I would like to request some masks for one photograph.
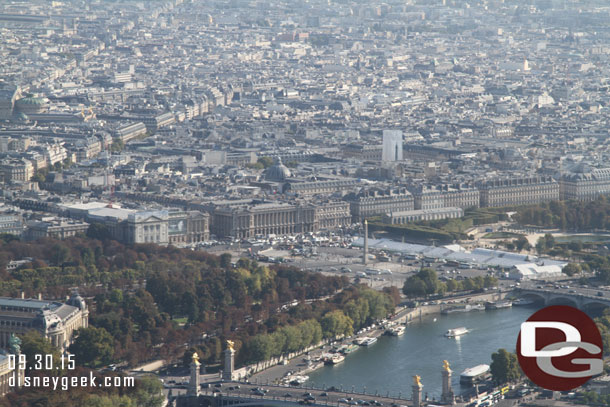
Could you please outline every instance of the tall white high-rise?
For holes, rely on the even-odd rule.
[[[403,134],[401,130],[383,130],[382,161],[403,161]]]

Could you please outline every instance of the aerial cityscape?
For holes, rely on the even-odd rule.
[[[520,366],[518,340],[522,323],[545,306],[571,306],[593,318],[603,341],[602,360],[610,353],[610,3],[598,0],[118,0],[4,0],[0,4],[0,406],[81,406],[85,407],[361,406],[610,406],[610,374],[596,374],[566,392],[539,386]]]

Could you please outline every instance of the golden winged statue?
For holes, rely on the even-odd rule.
[[[421,386],[421,377],[418,375],[414,375],[416,376],[413,376],[414,385],[419,386]]]
[[[197,352],[194,352],[192,356],[192,361],[198,363],[199,361],[199,357]]]
[[[451,371],[449,362],[447,360],[443,360],[443,367],[445,371]]]
[[[229,340],[225,341],[227,342],[227,348],[232,351],[234,351],[234,341]]]

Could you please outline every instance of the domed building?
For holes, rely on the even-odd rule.
[[[276,157],[274,164],[265,171],[265,180],[269,181],[278,182],[282,182],[291,177],[292,175],[290,170],[285,165],[284,166],[280,157]]]
[[[47,102],[44,98],[35,97],[29,93],[27,96],[16,101],[15,106],[15,110],[19,113],[23,113],[27,115],[32,114],[38,114],[43,112],[47,110]]]

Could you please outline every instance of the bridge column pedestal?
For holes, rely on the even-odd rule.
[[[190,365],[190,374],[191,372],[190,380],[187,391],[187,395],[192,396],[199,396],[200,392],[200,368],[201,364],[199,361],[197,351],[193,355],[191,364]]]
[[[234,359],[235,351],[231,348],[227,348],[225,352],[225,358],[224,369],[222,377],[225,381],[232,381],[233,379],[234,365]]]
[[[446,404],[451,405],[455,405],[455,400],[454,393],[452,389],[451,382],[452,370],[451,370],[447,361],[444,360],[445,364],[442,370],[442,388],[441,401]]]
[[[422,396],[422,392],[423,386],[420,381],[420,377],[418,376],[414,376],[414,383],[412,387],[412,394],[413,406],[416,407],[421,407]]]

